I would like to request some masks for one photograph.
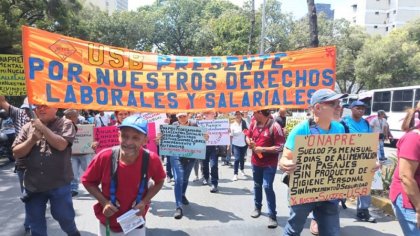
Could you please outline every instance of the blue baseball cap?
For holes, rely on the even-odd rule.
[[[332,101],[347,97],[349,95],[347,94],[339,94],[334,91],[330,89],[320,89],[313,93],[311,98],[310,101],[310,105],[313,106],[318,103]]]
[[[367,106],[365,103],[359,100],[355,100],[357,101],[353,101],[350,106],[349,109],[350,107],[350,109],[358,106],[362,106],[366,108]]]
[[[120,128],[129,127],[134,129],[142,133],[147,135],[148,128],[148,124],[147,120],[143,119],[141,116],[137,115],[131,115],[123,120],[122,124],[117,127]]]

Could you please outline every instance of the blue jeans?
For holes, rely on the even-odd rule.
[[[25,170],[23,169],[17,169],[16,171],[18,175],[21,191],[22,195],[23,194],[25,193],[25,189],[23,185],[23,181],[24,175]],[[24,228],[27,229],[31,228],[30,227],[28,214],[27,213],[25,209],[25,211]]]
[[[326,236],[339,236],[340,231],[339,214],[338,205],[338,201],[325,201],[321,202],[317,202],[298,205],[290,206],[290,216],[286,225],[284,229],[284,236],[296,236],[300,235],[309,214],[313,211],[313,215],[316,220],[318,224],[319,235]]]
[[[395,202],[393,202],[393,208],[403,232],[405,236],[416,236],[420,235],[420,230],[417,226],[416,219],[416,211],[413,209],[408,209],[403,207],[403,199],[401,193],[397,198]]]
[[[234,175],[236,175],[238,174],[238,170],[240,167],[240,170],[244,170],[244,158],[246,154],[247,150],[247,146],[242,147],[238,146],[232,145],[232,149],[235,160],[234,163]]]
[[[81,169],[84,171],[86,170],[91,160],[91,154],[81,154],[79,155],[73,155],[71,158],[72,169],[74,177],[71,183],[71,190],[77,192],[78,190],[79,185],[80,177],[82,174],[83,173],[79,170]]]
[[[386,158],[385,156],[384,147],[384,140],[382,139],[380,139],[378,144],[378,148],[377,155],[379,160],[382,160]]]
[[[182,208],[182,197],[185,196],[186,191],[188,184],[189,177],[194,166],[196,161],[196,159],[177,157],[178,156],[173,156],[169,159],[171,164],[174,176],[175,185],[174,190],[176,205],[177,208]]]
[[[369,206],[370,208],[371,202],[371,195],[367,195],[365,196],[361,196],[357,198],[357,208],[358,212],[360,210],[368,210]]]
[[[29,201],[25,205],[26,211],[29,219],[32,236],[47,236],[47,228],[45,215],[47,202],[50,201],[50,206],[51,214],[55,220],[59,222],[61,229],[69,235],[78,235],[78,231],[74,220],[75,216],[75,212],[73,206],[71,192],[71,188],[70,184],[60,187],[44,192],[35,193],[31,193],[31,197]]]
[[[262,209],[262,188],[264,188],[265,192],[269,211],[269,215],[271,218],[275,218],[277,213],[276,210],[276,200],[275,193],[273,189],[273,184],[277,168],[276,166],[272,167],[260,167],[252,165],[254,185],[254,204],[257,209]]]
[[[206,180],[210,179],[209,178],[209,174],[210,174],[211,178],[211,184],[217,187],[219,178],[218,173],[218,157],[216,151],[216,146],[207,146],[206,149],[206,157],[203,161],[203,175]],[[211,172],[209,173],[209,164],[210,166],[210,170]]]

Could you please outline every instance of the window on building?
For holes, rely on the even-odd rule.
[[[376,29],[379,27],[376,25],[373,27]]]
[[[396,14],[396,10],[394,10],[393,13]]]
[[[376,10],[375,15],[379,15],[379,12],[377,11]]]
[[[413,99],[413,95],[414,90],[410,89],[411,90],[401,90],[395,91],[393,92],[392,107],[392,111],[397,112],[402,112],[406,110],[407,109],[412,107]]]
[[[387,18],[389,18],[390,14],[391,13],[387,13]]]
[[[395,25],[391,26],[394,28],[395,28]]]
[[[388,32],[388,27],[385,28],[386,32]]]

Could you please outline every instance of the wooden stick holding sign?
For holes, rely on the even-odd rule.
[[[356,197],[363,195],[369,195],[374,174],[373,170],[376,166],[377,152],[377,134],[332,134],[330,135],[321,135],[297,136],[295,141],[296,145],[293,154],[297,167],[290,177],[289,187],[290,199],[290,205],[297,205],[306,203]]]

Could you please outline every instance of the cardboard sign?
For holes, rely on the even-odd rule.
[[[297,51],[279,52],[261,55],[212,56],[195,57],[172,55],[160,55],[126,49],[82,40],[29,27],[23,26],[22,31],[26,86],[30,102],[51,107],[100,110],[123,110],[136,112],[140,109],[144,112],[160,113],[173,112],[201,112],[210,110],[224,112],[239,110],[258,110],[282,107],[289,108],[308,108],[310,98],[315,91],[322,88],[334,88],[336,77],[336,50],[334,46],[310,48]]]
[[[91,147],[91,145],[93,141],[94,135],[93,136],[94,125],[79,125],[81,124],[77,125],[78,129],[76,134],[75,139],[73,142],[72,149],[72,153],[75,154],[90,154],[94,153],[94,151]]]
[[[332,134],[330,135],[322,135],[296,136],[295,145],[295,149],[293,155],[297,164],[296,170],[291,174],[289,183],[290,205],[296,205],[313,202],[356,197],[363,195],[369,195],[374,174],[371,170],[376,166],[377,156],[377,134]]]
[[[197,125],[204,128],[204,132],[208,134],[209,138],[207,142],[205,143],[209,146],[228,145],[230,145],[229,122],[229,119],[217,119],[215,120],[201,120],[197,122]]]
[[[24,72],[23,55],[16,55],[0,54],[0,95],[17,96],[26,95],[25,77]]]
[[[206,151],[206,145],[202,129],[198,127],[186,126],[162,125],[161,130],[162,137],[160,141],[160,155],[171,156],[176,156],[188,158],[205,159]]]
[[[95,151],[97,153],[98,153],[105,148],[107,148],[119,145],[118,134],[118,127],[116,126],[107,126],[105,127],[100,127],[94,128],[94,135],[95,141],[99,143]]]

